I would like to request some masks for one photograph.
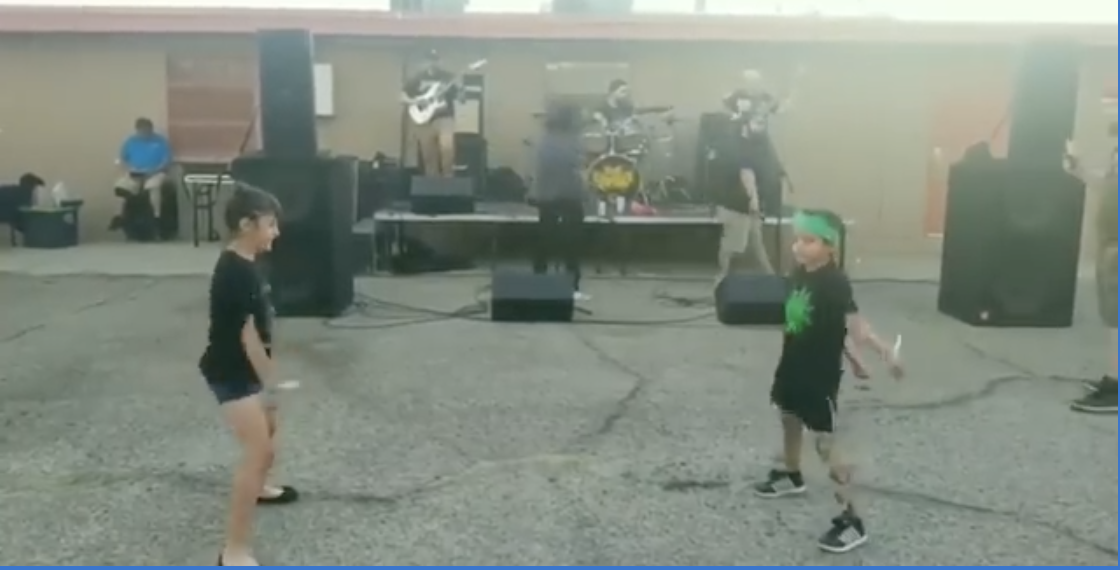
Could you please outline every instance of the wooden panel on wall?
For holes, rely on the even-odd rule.
[[[966,149],[977,143],[987,142],[996,156],[1006,156],[1009,114],[1013,79],[1013,66],[996,60],[969,66],[957,64],[934,71],[935,77],[930,83],[935,89],[930,106],[929,151],[924,228],[927,235],[938,236],[943,235],[948,176],[948,170],[952,164],[961,158]]]
[[[168,134],[180,162],[227,162],[244,150],[257,149],[256,115],[257,67],[255,58],[235,54],[226,55],[208,54],[202,55],[169,53],[167,63]]]

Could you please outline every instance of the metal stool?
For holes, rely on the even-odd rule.
[[[192,207],[192,218],[193,246],[198,247],[200,243],[200,216],[205,218],[206,241],[211,242],[219,241],[221,237],[214,225],[214,210],[218,203],[223,190],[230,190],[236,185],[227,172],[217,174],[188,174],[183,177],[184,190]]]

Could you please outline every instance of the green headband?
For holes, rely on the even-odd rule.
[[[837,245],[840,240],[840,233],[825,217],[801,212],[797,212],[793,218],[792,223],[795,232],[812,235],[831,245]]]

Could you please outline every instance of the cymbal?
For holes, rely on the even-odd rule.
[[[656,114],[667,113],[673,110],[675,108],[672,106],[648,106],[646,107],[639,107],[635,108],[634,112],[639,115],[646,114]]]

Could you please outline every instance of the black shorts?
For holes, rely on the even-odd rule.
[[[837,403],[840,381],[838,373],[835,378],[821,378],[810,381],[787,378],[776,378],[771,391],[771,401],[781,412],[798,418],[808,430],[817,433],[834,433],[836,426]]]
[[[207,378],[206,383],[220,404],[224,404],[244,399],[261,393],[263,388],[259,381],[241,376],[231,376],[222,378]]]

